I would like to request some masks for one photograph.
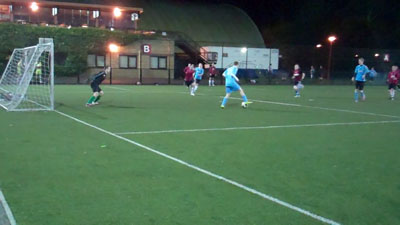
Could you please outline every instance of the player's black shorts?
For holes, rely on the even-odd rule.
[[[300,82],[301,81],[294,81],[294,85],[297,86]]]
[[[391,83],[388,84],[388,89],[396,89],[397,84]]]
[[[196,84],[200,84],[201,80],[200,79],[196,79]]]
[[[211,78],[215,78],[215,74],[210,74],[209,78],[210,77]]]
[[[92,83],[91,86],[93,92],[101,92],[102,90],[99,86],[99,85]]]
[[[185,81],[185,84],[188,88],[191,84],[192,86],[192,83],[195,81],[191,80],[189,81]]]
[[[360,90],[360,91],[364,89],[364,83],[366,82],[360,81],[356,81],[355,86],[356,89]]]

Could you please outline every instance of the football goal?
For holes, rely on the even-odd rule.
[[[47,38],[39,38],[39,45],[23,48],[18,48],[14,50],[4,71],[0,80],[0,106],[9,111],[24,111],[47,110],[54,110],[54,48],[53,39]]]

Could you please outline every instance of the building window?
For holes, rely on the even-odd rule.
[[[95,19],[99,17],[100,16],[100,12],[96,10],[97,11],[93,11],[93,18]]]
[[[132,68],[137,68],[137,57],[135,56],[130,56],[128,57],[129,67]]]
[[[138,20],[139,18],[139,14],[137,13],[132,13],[131,16],[131,20],[134,21]]]
[[[163,56],[151,56],[150,59],[150,68],[153,69],[167,69],[167,57]]]
[[[119,57],[119,64],[120,68],[127,69],[136,69],[137,67],[137,56],[133,56],[121,55]]]
[[[101,68],[105,67],[105,56],[103,55],[97,55],[91,54],[89,55],[88,56],[88,62],[87,60],[88,67],[101,67]]]
[[[105,67],[105,56],[101,56],[97,55],[96,58],[96,67]]]
[[[88,55],[87,63],[88,67],[96,67],[96,55]]]
[[[52,15],[54,16],[58,15],[58,8],[54,7],[52,9]]]

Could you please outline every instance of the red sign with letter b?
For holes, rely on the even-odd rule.
[[[151,46],[152,45],[147,44],[143,44],[142,46],[142,50],[143,54],[151,54],[151,49],[152,51]]]

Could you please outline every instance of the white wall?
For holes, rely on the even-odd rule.
[[[268,69],[270,62],[272,65],[272,69],[277,70],[279,67],[279,49],[257,48],[248,48],[246,52],[242,52],[242,48],[238,47],[232,47],[210,46],[205,46],[204,49],[208,52],[217,52],[218,54],[217,64],[216,67],[219,68],[226,68],[232,65],[234,61],[238,61],[240,63],[239,67],[245,69],[246,69],[246,61],[247,63],[247,69]],[[223,54],[226,54],[227,56],[223,58]]]

